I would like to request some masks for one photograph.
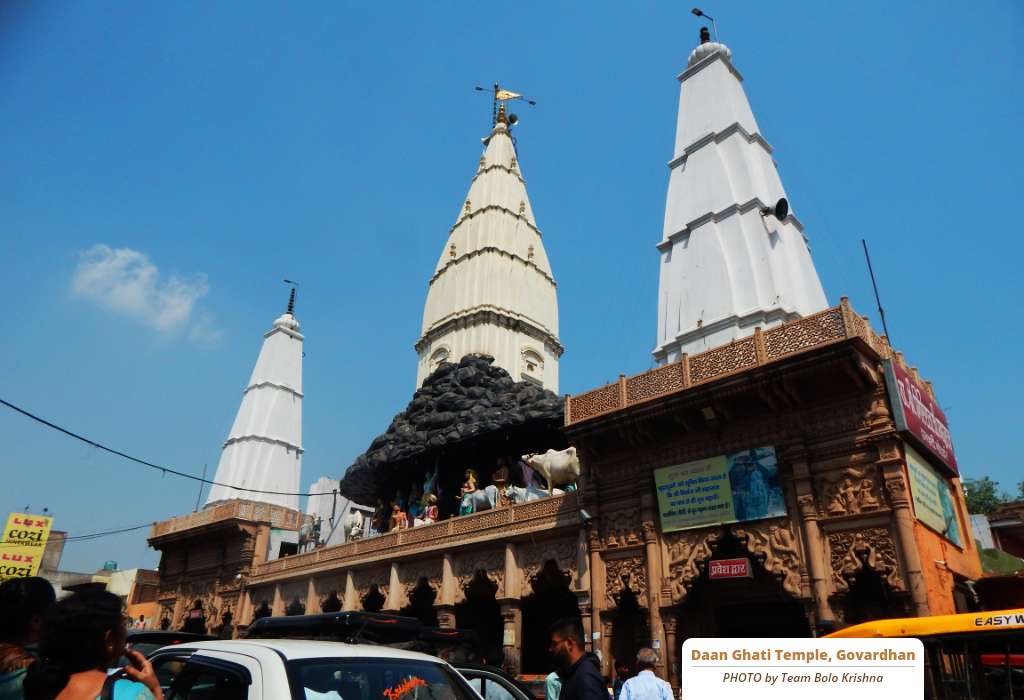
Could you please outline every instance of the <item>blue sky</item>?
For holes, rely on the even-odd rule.
[[[572,394],[650,367],[655,334],[658,253],[681,70],[702,25],[679,3],[79,3],[0,4],[0,244],[5,264],[0,289],[7,339],[0,347],[0,396],[117,448],[194,473],[215,466],[262,337],[287,300],[284,276],[302,281],[297,313],[306,335],[304,485],[320,474],[339,475],[409,400],[415,379],[415,351],[426,285],[475,169],[490,117],[490,102],[471,88],[497,80],[536,99],[518,128],[521,164],[559,286],[562,343],[561,390]],[[1013,310],[1022,299],[1018,213],[1024,158],[1021,139],[1024,9],[1015,2],[959,3],[775,3],[707,5],[733,55],[763,133],[773,147],[792,206],[805,225],[829,301],[845,295],[879,327],[859,241],[868,238],[895,343],[938,389],[965,476],[991,475],[1009,489],[1024,476],[1011,448],[1020,420],[1022,330]],[[186,512],[196,503],[196,484],[150,472],[70,441],[5,411],[0,414],[1,511],[47,507],[71,534],[135,525]],[[67,546],[64,568],[88,571],[113,558],[124,568],[157,563],[140,532]],[[111,273],[135,272],[132,287],[110,287]]]

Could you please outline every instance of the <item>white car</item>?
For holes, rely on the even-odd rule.
[[[464,678],[445,662],[429,655],[393,649],[388,647],[331,642],[281,639],[269,640],[204,641],[165,647],[149,656],[167,700],[430,700],[481,700]]]

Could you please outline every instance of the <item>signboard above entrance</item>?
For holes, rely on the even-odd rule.
[[[913,375],[893,360],[884,360],[886,383],[897,429],[908,434],[955,475],[959,474],[950,433],[945,415],[929,391],[916,380]]]
[[[778,474],[778,468],[774,447],[767,446],[750,449],[728,455],[721,455],[663,468],[654,471],[662,532],[670,532],[711,525],[757,520],[786,515],[785,502]]]
[[[712,560],[708,563],[708,570],[710,579],[721,579],[752,578],[751,562],[749,558],[736,558],[734,559]]]

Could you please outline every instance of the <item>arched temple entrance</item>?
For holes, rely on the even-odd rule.
[[[848,625],[872,620],[903,616],[907,614],[902,598],[894,594],[884,577],[865,563],[861,569],[848,579],[849,588],[842,601],[843,619]]]
[[[363,610],[370,612],[380,612],[383,608],[386,598],[380,591],[377,584],[371,584],[367,593],[363,596],[362,601]]]
[[[420,577],[416,585],[409,594],[409,604],[399,611],[400,615],[415,617],[428,627],[438,627],[438,617],[434,605],[437,593],[430,587],[426,577]]]
[[[324,613],[331,613],[341,611],[343,605],[338,595],[337,591],[331,591],[325,599],[321,603],[321,611]]]
[[[713,554],[690,589],[678,612],[678,647],[689,637],[810,637],[811,633],[804,602],[787,593],[776,576],[765,569],[757,556],[752,555],[732,532],[726,531],[713,549]],[[712,579],[709,574],[712,561],[726,559],[749,559],[750,577]]]
[[[502,634],[503,626],[500,607],[496,600],[497,584],[489,578],[483,570],[477,570],[472,578],[464,587],[465,600],[455,605],[456,626],[460,628],[471,629],[476,633],[480,642],[482,652],[489,664],[500,665],[502,657]]]
[[[553,669],[548,652],[549,642],[549,628],[555,622],[563,618],[580,617],[577,597],[570,589],[571,575],[559,569],[555,561],[548,559],[544,564],[540,571],[529,580],[534,593],[522,599],[522,626],[523,634],[522,657],[522,674],[545,674]]]
[[[616,662],[623,662],[630,668],[630,676],[636,672],[635,666],[636,654],[639,649],[649,645],[650,633],[647,612],[641,608],[634,592],[627,588],[618,597],[616,608],[611,613],[612,631],[609,668],[614,669]]]

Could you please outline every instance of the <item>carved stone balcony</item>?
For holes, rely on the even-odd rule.
[[[250,585],[274,580],[383,561],[388,561],[429,552],[450,551],[456,547],[497,540],[506,541],[518,535],[547,531],[557,527],[578,527],[580,523],[577,493],[571,492],[566,494],[456,517],[432,524],[387,533],[268,562],[253,567]]]
[[[245,521],[261,523],[269,523],[272,527],[289,530],[299,530],[303,517],[300,512],[279,506],[242,500],[234,500],[214,505],[193,513],[154,523],[148,538],[151,543],[155,540],[204,527],[212,527],[231,521]]]
[[[856,315],[845,296],[839,305],[768,330],[755,329],[754,335],[691,356],[684,354],[680,361],[630,377],[621,376],[618,381],[575,396],[567,396],[565,406],[565,424],[570,425],[630,406],[675,393],[801,353],[853,338],[860,338],[881,358],[891,358],[893,353],[886,340],[873,332],[866,318]]]

